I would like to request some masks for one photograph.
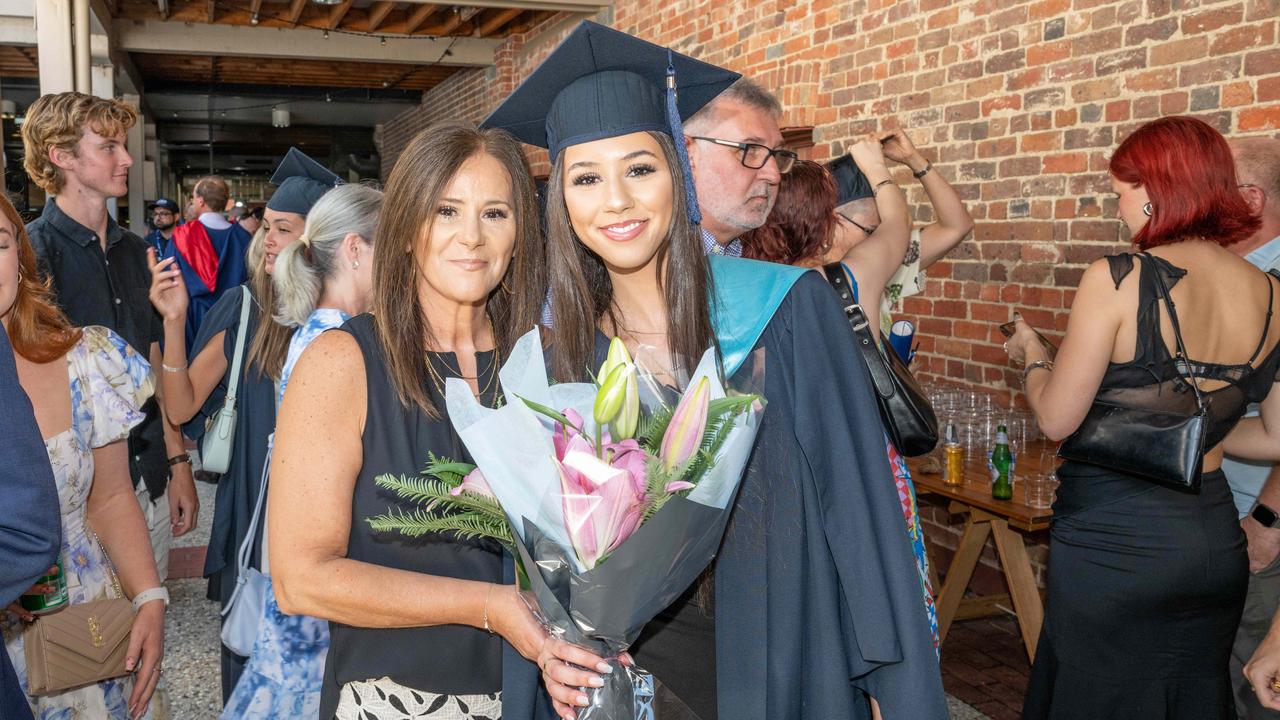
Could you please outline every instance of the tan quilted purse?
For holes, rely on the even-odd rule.
[[[134,612],[130,601],[123,599],[110,599],[71,605],[58,612],[40,617],[24,632],[25,657],[28,675],[28,692],[33,695],[46,695],[112,678],[126,675],[125,664]]]

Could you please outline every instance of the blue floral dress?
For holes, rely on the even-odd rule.
[[[280,610],[273,592],[268,592],[258,636],[244,671],[222,713],[223,720],[237,720],[243,718],[312,718],[318,716],[325,660],[329,644],[328,626],[326,621],[311,617],[287,615]],[[350,317],[339,310],[321,307],[312,313],[305,324],[293,334],[283,369],[276,400],[278,410],[294,366],[308,345],[323,332],[341,325]]]
[[[87,502],[93,482],[95,468],[93,450],[128,437],[130,430],[145,418],[140,406],[151,396],[155,385],[149,364],[118,335],[104,327],[92,326],[84,328],[81,340],[66,354],[72,410],[71,427],[45,441],[58,489],[62,532],[61,560],[68,587],[69,601],[74,604],[123,597],[110,562],[87,520]],[[52,695],[27,697],[36,720],[128,719],[128,698],[133,688],[132,676],[124,676]],[[28,686],[23,637],[28,626],[7,612],[0,625],[8,654],[24,691]],[[169,718],[167,697],[163,682],[152,697],[146,718]]]

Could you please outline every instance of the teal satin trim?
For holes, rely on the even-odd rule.
[[[708,256],[714,287],[714,299],[711,309],[711,317],[723,361],[724,377],[730,378],[746,359],[781,303],[795,283],[807,269],[778,264],[716,255]]]

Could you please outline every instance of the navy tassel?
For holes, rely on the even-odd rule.
[[[666,98],[668,121],[684,180],[688,218],[691,223],[700,225],[702,218],[698,202],[684,135],[677,102],[675,72],[672,51],[668,48],[668,66],[666,74],[667,85]]]

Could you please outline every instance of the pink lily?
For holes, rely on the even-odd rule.
[[[465,476],[461,484],[450,490],[450,494],[455,497],[467,492],[493,499],[497,499],[480,469],[476,468]]]
[[[664,488],[664,491],[671,494],[681,491],[693,489],[696,486],[690,482],[682,480],[669,482]]]
[[[700,447],[705,429],[709,407],[709,380],[704,375],[692,389],[686,391],[673,414],[662,440],[659,453],[665,469],[669,471],[682,465],[690,460]]]
[[[643,493],[637,490],[636,480],[629,470],[614,467],[597,458],[587,440],[577,434],[569,439],[563,459],[556,459],[562,486],[562,500],[567,528],[576,553],[587,569],[593,568],[600,560],[628,538],[639,526],[643,509]]]

